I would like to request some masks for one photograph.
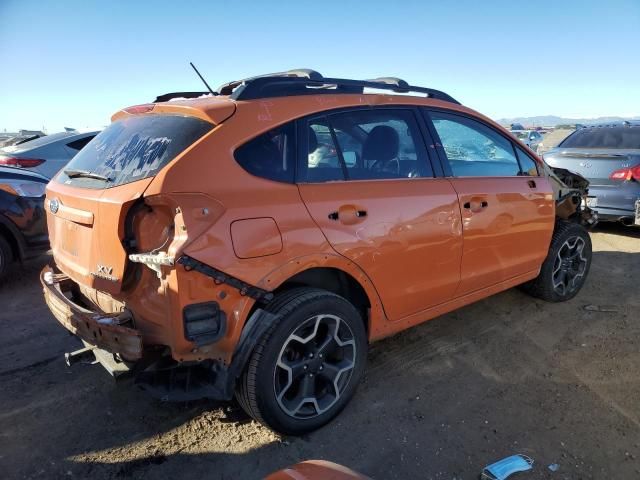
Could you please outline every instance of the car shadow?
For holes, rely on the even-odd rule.
[[[599,222],[591,231],[595,233],[603,233],[626,236],[634,238],[640,238],[640,226],[628,226],[618,222]]]

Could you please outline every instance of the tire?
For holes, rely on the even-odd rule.
[[[265,309],[278,317],[256,345],[236,387],[236,397],[247,414],[277,432],[289,435],[301,435],[319,428],[335,418],[351,399],[364,372],[367,353],[367,338],[363,319],[353,305],[343,298],[330,292],[313,288],[296,288],[278,295]]]
[[[14,259],[13,252],[12,248],[4,237],[0,233],[0,281],[2,281],[8,272],[10,266]]]
[[[592,246],[590,237],[586,229],[581,225],[563,220],[557,220],[547,257],[543,263],[538,277],[522,285],[522,290],[535,297],[551,302],[560,302],[569,300],[576,296],[581,289],[588,275],[592,259]]]

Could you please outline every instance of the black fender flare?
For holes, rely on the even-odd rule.
[[[233,396],[236,382],[243,370],[254,348],[258,341],[268,329],[280,316],[258,308],[252,314],[245,324],[231,361],[228,367],[216,362],[212,367],[215,374],[214,388],[220,392],[222,399],[227,400],[231,400]]]

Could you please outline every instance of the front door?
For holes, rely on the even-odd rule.
[[[546,257],[555,219],[552,189],[546,177],[539,176],[535,161],[522,149],[505,136],[483,122],[466,116],[430,110],[429,115],[437,137],[438,150],[445,163],[444,167],[458,196],[462,219],[464,242],[460,283],[455,296],[460,296],[536,270]]]
[[[448,180],[434,177],[414,109],[369,108],[352,110],[320,116],[300,122],[298,138],[304,138],[298,172],[300,194],[311,215],[335,250],[355,263],[367,274],[380,296],[388,318],[393,321],[448,300],[453,296],[458,284],[462,247],[460,216],[456,192]]]

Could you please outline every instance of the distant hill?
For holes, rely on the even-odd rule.
[[[584,118],[567,118],[551,115],[545,115],[541,116],[507,118],[496,120],[499,124],[508,126],[513,123],[520,123],[525,126],[547,126],[582,124],[589,124],[611,122],[627,120],[640,120],[640,116],[630,117],[612,117]]]

